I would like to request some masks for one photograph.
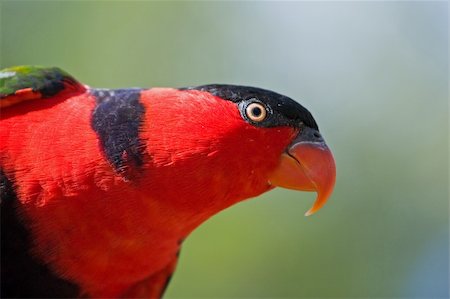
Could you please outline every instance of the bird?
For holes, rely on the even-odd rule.
[[[299,103],[288,97],[266,89],[239,85],[215,84],[177,88],[164,87],[107,89],[91,87],[81,83],[68,73],[57,67],[17,66],[0,70],[0,183],[1,219],[1,297],[68,298],[80,297],[87,298],[161,298],[175,269],[183,242],[195,228],[217,213],[241,201],[258,196],[277,187],[317,193],[317,199],[306,215],[311,215],[323,206],[333,191],[336,177],[335,161],[311,113]]]

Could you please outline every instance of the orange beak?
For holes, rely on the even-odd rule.
[[[326,202],[333,190],[335,183],[336,171],[335,162],[331,152],[318,131],[308,127],[304,127],[299,134],[280,157],[280,161],[278,166],[269,178],[269,182],[274,186],[297,190],[308,191],[314,191],[318,194],[316,200],[312,208],[306,212],[305,216],[311,215],[318,211]]]

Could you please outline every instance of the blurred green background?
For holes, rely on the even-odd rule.
[[[210,2],[2,1],[1,6],[1,66],[32,64],[61,67],[83,82],[95,87],[168,86],[174,87],[215,83],[230,83],[268,88],[296,99],[312,112],[335,155],[338,170],[337,185],[333,196],[324,209],[314,216],[304,218],[303,214],[311,205],[315,195],[279,189],[233,207],[212,218],[191,235],[184,246],[178,268],[165,298],[248,298],[371,297],[444,298],[449,296],[448,109],[448,2]]]

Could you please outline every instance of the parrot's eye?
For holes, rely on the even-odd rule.
[[[247,116],[250,120],[255,122],[259,122],[263,121],[266,117],[267,115],[267,111],[266,107],[262,104],[257,102],[253,102],[248,105],[245,110]]]

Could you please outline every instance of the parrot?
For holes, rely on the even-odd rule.
[[[165,87],[108,89],[91,87],[81,83],[68,73],[57,67],[17,66],[0,70],[0,183],[1,217],[1,297],[64,298],[162,298],[175,269],[183,242],[195,228],[217,213],[239,202],[255,197],[277,187],[300,191],[315,192],[317,196],[313,205],[306,215],[311,215],[320,209],[332,194],[336,178],[335,160],[310,111],[291,98],[266,89],[241,85],[215,84],[176,88]]]

